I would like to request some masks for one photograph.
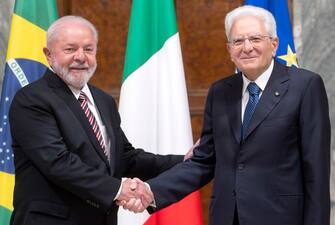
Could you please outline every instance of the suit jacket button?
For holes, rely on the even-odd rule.
[[[243,165],[245,164],[241,163],[237,165],[237,169],[239,170],[243,170],[245,166]]]
[[[236,196],[236,191],[234,189],[232,192],[232,196]]]

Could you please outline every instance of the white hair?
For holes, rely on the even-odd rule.
[[[258,17],[264,24],[266,32],[273,38],[277,38],[276,26],[276,22],[273,16],[269,11],[259,7],[249,5],[245,5],[237,8],[228,13],[225,18],[225,28],[227,39],[230,40],[230,37],[231,29],[233,25],[236,20],[243,16],[251,16]]]
[[[95,27],[91,22],[84,18],[80,16],[70,15],[66,16],[64,16],[58,19],[54,22],[51,25],[48,29],[47,32],[47,47],[49,48],[51,43],[53,42],[61,28],[64,22],[73,21],[81,23],[89,28],[92,32],[94,36],[96,43],[98,43],[98,33]]]

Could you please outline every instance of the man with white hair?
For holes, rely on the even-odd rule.
[[[209,225],[329,225],[330,207],[329,179],[330,175],[330,126],[328,102],[324,85],[320,76],[307,70],[284,66],[274,60],[279,41],[276,32],[276,23],[271,13],[264,9],[252,6],[241,6],[227,14],[225,24],[228,50],[232,60],[240,72],[216,82],[212,85],[209,91],[204,114],[204,121],[200,144],[194,151],[193,157],[148,182],[154,194],[157,210],[175,202],[214,179],[213,190],[209,211]]]
[[[107,93],[87,83],[94,73],[97,65],[96,58],[98,35],[96,30],[92,24],[84,18],[75,16],[66,16],[55,21],[47,31],[47,46],[43,49],[51,68],[41,79],[24,87],[18,91],[12,102],[9,115],[15,160],[15,172],[14,209],[10,225],[117,225],[117,207],[116,200],[129,202],[134,208],[135,212],[144,210],[143,204],[147,205],[152,202],[152,194],[140,179],[135,182],[130,179],[120,179],[124,177],[138,177],[144,180],[155,176],[183,160],[183,156],[163,156],[147,153],[140,149],[135,149],[128,141],[120,126],[120,119],[115,102]]]

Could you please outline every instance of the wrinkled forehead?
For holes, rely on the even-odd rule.
[[[230,37],[250,35],[265,34],[266,32],[265,26],[264,22],[262,18],[254,15],[242,15],[234,20],[230,32]]]
[[[71,30],[74,31],[82,30],[85,31],[90,31],[88,32],[92,34],[92,37],[94,33],[93,31],[88,25],[83,22],[76,20],[67,20],[69,21],[65,21],[57,25],[55,29],[58,30],[59,33],[68,32],[70,31],[70,35],[71,34]]]
[[[86,39],[92,39],[95,45],[97,45],[97,37],[91,27],[83,22],[79,20],[66,20],[59,23],[55,24],[50,32],[47,37],[47,43],[50,45],[64,39],[74,38],[75,40],[76,36],[77,36],[81,34],[81,39],[84,35]]]

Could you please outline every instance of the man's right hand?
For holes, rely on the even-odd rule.
[[[123,180],[121,192],[117,200],[117,204],[123,207],[123,208],[136,213],[141,212],[142,212],[152,203],[154,198],[153,194],[150,190],[149,188],[144,182],[137,178],[131,179],[129,178],[124,181]]]

